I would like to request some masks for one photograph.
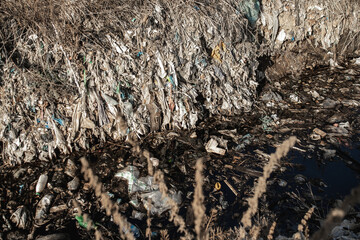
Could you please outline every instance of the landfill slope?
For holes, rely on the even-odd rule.
[[[129,136],[139,138],[149,133],[169,129],[185,129],[194,128],[198,121],[212,115],[237,115],[250,110],[256,97],[258,57],[261,53],[255,31],[245,16],[246,11],[238,1],[207,1],[203,3],[173,3],[169,1],[150,2],[108,1],[62,1],[42,3],[25,1],[4,1],[0,4],[1,20],[1,46],[0,69],[1,73],[0,90],[0,140],[3,144],[2,155],[6,164],[15,165],[40,159],[44,161],[55,157],[57,152],[67,154],[75,150],[88,149],[94,142],[119,141]],[[250,0],[251,6],[259,4]]]
[[[94,141],[123,140],[129,136],[140,138],[148,133],[169,129],[193,129],[201,120],[214,115],[239,115],[245,111],[250,111],[257,96],[257,88],[264,75],[259,69],[259,56],[271,56],[275,67],[266,71],[266,77],[270,80],[275,80],[287,74],[299,75],[303,69],[324,65],[338,66],[338,62],[347,57],[359,56],[359,4],[355,1],[259,1],[255,0],[229,1],[208,1],[201,3],[142,2],[82,1],[78,2],[65,1],[42,3],[34,1],[3,1],[0,5],[1,21],[0,100],[0,140],[3,146],[2,154],[5,162],[12,165],[39,159],[46,160],[54,157],[56,151],[66,154],[79,149],[88,149]]]
[[[274,81],[289,74],[298,78],[305,69],[313,69],[323,66],[340,67],[341,63],[346,62],[346,59],[356,58],[360,56],[360,26],[359,21],[360,9],[360,5],[358,1],[348,0],[333,0],[297,1],[281,0],[272,1],[268,0],[263,0],[261,16],[257,23],[266,42],[271,55],[274,66],[272,70],[268,70],[266,74],[267,78]]]
[[[360,163],[358,159],[360,151],[360,101],[359,2],[351,0],[316,0],[312,1],[268,0],[141,1],[81,0],[40,1],[30,0],[2,0],[0,4],[0,181],[0,239],[102,239],[123,239],[125,234],[130,239],[196,239],[290,239],[309,239],[312,234],[324,234],[335,239],[359,239],[358,223],[360,219],[359,210],[351,198],[359,196],[359,187],[346,197],[359,183]],[[332,223],[323,224],[329,209],[342,210],[337,227],[329,227]],[[292,143],[278,149],[289,154],[276,161],[271,153],[289,137]]]

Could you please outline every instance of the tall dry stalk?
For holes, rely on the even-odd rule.
[[[360,203],[360,184],[359,186],[353,189],[352,190],[350,195],[346,196],[340,207],[334,209],[328,214],[326,219],[322,225],[322,227],[313,235],[311,239],[314,240],[322,240],[329,239],[329,235],[331,231],[335,226],[340,224],[348,212],[350,208],[356,204],[356,203]]]
[[[83,220],[86,226],[88,231],[94,226],[94,224],[91,218],[86,214],[82,212],[81,207],[78,202],[74,199],[72,201],[73,206],[77,209],[78,213],[77,211],[78,216],[82,216],[83,218]],[[98,231],[95,227],[95,239],[98,240],[102,240],[103,238],[103,237],[100,231]]]
[[[201,239],[201,229],[203,220],[205,216],[205,206],[203,205],[204,197],[202,189],[203,183],[203,178],[202,174],[203,168],[202,158],[199,158],[196,163],[196,169],[195,178],[196,184],[194,194],[194,199],[192,203],[192,207],[194,211],[195,221],[195,231],[197,235],[197,239]]]
[[[179,208],[177,204],[174,200],[169,197],[167,192],[168,190],[164,180],[164,176],[162,172],[159,170],[155,173],[154,177],[155,181],[159,186],[159,190],[162,194],[162,198],[164,198],[168,199],[167,202],[171,207],[170,212],[169,220],[173,222],[174,222],[175,226],[177,226],[179,232],[184,233],[185,237],[185,239],[189,240],[193,238],[192,236],[186,228],[185,222],[183,218],[179,215],[178,216]]]
[[[266,182],[273,170],[275,166],[283,156],[285,156],[291,148],[295,145],[296,141],[296,137],[291,137],[281,144],[276,150],[276,152],[270,155],[270,160],[265,166],[263,170],[263,176],[259,178],[259,179],[254,189],[254,193],[253,197],[252,197],[247,200],[249,205],[248,209],[242,217],[241,222],[245,228],[252,226],[251,217],[257,212],[258,208],[258,200],[262,195],[262,194],[266,192]]]
[[[253,225],[250,231],[250,233],[251,239],[256,240],[257,240],[260,234],[261,229],[260,226],[256,225]]]
[[[267,236],[267,239],[269,240],[273,240],[273,237],[275,230],[277,222],[275,221],[274,221],[271,226],[269,230],[269,232]]]
[[[298,239],[300,240],[302,236],[302,233],[304,233],[306,239],[309,239],[308,226],[308,221],[311,217],[314,211],[315,207],[311,207],[307,212],[301,221],[301,222],[298,226],[298,232],[295,234],[294,239]],[[304,231],[305,229],[305,234]]]
[[[143,156],[147,159],[148,167],[148,174],[151,176],[153,176],[153,165],[150,159],[150,152],[146,150],[143,151]]]
[[[112,216],[115,222],[119,227],[119,232],[122,238],[125,238],[130,240],[134,240],[134,236],[132,234],[130,230],[130,226],[126,219],[119,213],[119,209],[118,205],[114,204],[107,193],[103,191],[102,183],[98,181],[98,177],[94,174],[91,168],[89,168],[89,163],[83,156],[80,160],[82,164],[82,168],[81,171],[84,175],[85,180],[89,181],[90,185],[95,191],[95,195],[99,198],[102,205],[105,209],[108,216]]]
[[[149,240],[151,240],[151,218],[150,214],[151,206],[151,200],[149,197],[148,202],[148,207],[149,205],[147,212],[147,222],[146,220],[147,225],[146,234],[146,238],[147,236]]]

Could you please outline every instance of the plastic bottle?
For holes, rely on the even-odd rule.
[[[47,183],[48,178],[47,174],[44,174],[40,175],[40,176],[36,185],[36,193],[37,195],[41,193],[44,189]]]

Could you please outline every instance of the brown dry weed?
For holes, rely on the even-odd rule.
[[[340,207],[338,208],[333,209],[327,216],[321,228],[313,235],[311,239],[316,240],[328,239],[331,231],[336,225],[339,225],[348,212],[351,207],[358,203],[360,203],[360,185],[352,190],[350,195],[346,196]]]
[[[254,188],[254,196],[248,199],[249,208],[242,217],[241,222],[245,228],[252,226],[251,217],[257,212],[258,208],[258,200],[262,195],[262,194],[266,192],[266,182],[272,172],[274,168],[281,158],[286,155],[291,148],[295,145],[296,141],[296,137],[291,137],[282,144],[282,145],[277,148],[275,153],[271,154],[269,162],[265,166],[263,170],[263,176],[259,178],[258,182]]]
[[[99,181],[97,176],[93,172],[89,165],[88,161],[84,157],[80,159],[82,166],[81,171],[84,175],[85,180],[88,180],[91,186],[95,191],[95,195],[99,198],[102,205],[106,211],[106,215],[113,217],[114,221],[119,227],[119,232],[122,238],[125,238],[130,240],[134,240],[134,236],[132,234],[130,230],[130,226],[126,219],[119,212],[118,205],[115,205],[111,200],[108,194],[102,190],[102,183]]]
[[[185,234],[185,239],[189,240],[193,238],[192,236],[186,228],[185,222],[183,218],[178,214],[179,210],[179,208],[176,202],[168,196],[168,189],[165,183],[163,173],[159,170],[154,174],[155,182],[159,185],[159,189],[162,194],[162,197],[168,199],[167,202],[171,207],[170,212],[169,220],[173,222],[178,227],[178,231]]]
[[[88,232],[94,225],[94,222],[92,220],[88,215],[88,214],[83,213],[81,207],[78,202],[74,199],[73,199],[72,203],[75,209],[76,207],[78,216],[82,216],[85,224],[86,224]],[[102,240],[103,238],[103,237],[100,231],[98,231],[95,227],[95,239],[98,240]]]
[[[201,231],[202,225],[205,215],[205,206],[203,205],[204,199],[203,190],[202,192],[203,180],[202,172],[203,170],[203,159],[201,158],[197,160],[196,165],[195,181],[196,183],[194,194],[194,199],[192,205],[193,211],[194,209],[195,223],[195,231],[197,235],[197,239],[201,239]]]

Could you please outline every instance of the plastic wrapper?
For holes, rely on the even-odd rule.
[[[41,199],[36,208],[35,216],[35,220],[39,222],[41,222],[46,216],[50,208],[51,203],[54,197],[53,195],[49,194],[47,194]]]
[[[213,138],[211,138],[207,143],[205,146],[206,151],[211,153],[215,153],[220,155],[224,155],[226,152],[226,150],[218,147],[219,143]]]
[[[75,177],[74,179],[69,182],[68,183],[67,185],[69,190],[73,191],[77,190],[80,184],[80,181],[78,177]]]
[[[150,209],[150,213],[153,215],[160,215],[164,212],[170,209],[171,209],[171,207],[168,200],[170,198],[175,201],[178,205],[181,204],[181,192],[176,192],[172,194],[168,194],[168,197],[163,198],[161,192],[159,191],[152,191],[154,192],[144,193],[140,195],[145,208],[148,210]],[[150,201],[151,199],[150,206],[148,200],[150,199]]]
[[[171,207],[168,202],[168,198],[162,198],[162,193],[158,190],[159,188],[158,184],[154,184],[154,179],[152,176],[140,177],[139,179],[139,173],[138,169],[134,166],[127,166],[126,168],[116,174],[115,177],[118,177],[122,179],[127,180],[128,184],[128,191],[132,196],[130,202],[135,208],[139,207],[138,195],[140,197],[145,208],[148,209],[150,208],[150,213],[153,215],[161,215],[165,211],[170,209]],[[173,199],[176,203],[181,204],[181,192],[169,193],[169,197]],[[150,207],[148,201],[150,198]]]
[[[129,194],[135,193],[136,192],[140,192],[156,190],[158,189],[158,185],[154,183],[154,179],[152,176],[142,177],[139,178],[139,172],[136,166],[127,166],[125,169],[117,173],[116,173],[115,177],[118,177],[122,179],[127,180],[128,184],[128,190]]]
[[[24,206],[20,206],[11,216],[11,221],[16,224],[17,227],[23,229],[27,228],[30,222],[30,218],[28,210]]]

